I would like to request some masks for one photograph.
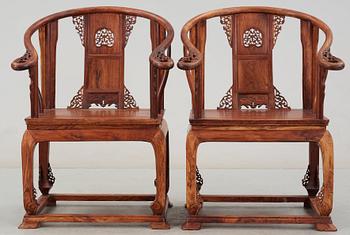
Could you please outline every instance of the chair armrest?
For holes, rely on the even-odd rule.
[[[149,58],[151,64],[156,67],[160,69],[164,69],[168,70],[174,67],[174,63],[171,57],[170,57],[165,54],[165,50],[167,50],[162,47],[162,45],[161,43],[158,47],[153,50]]]
[[[12,69],[19,71],[26,70],[35,65],[36,63],[37,65],[37,56],[35,52],[34,53],[31,51],[27,49],[24,55],[14,60],[11,64]]]
[[[190,70],[194,69],[199,66],[202,62],[203,55],[196,49],[196,51],[190,51],[188,56],[181,57],[177,64],[178,68],[182,69],[183,70]]]
[[[344,62],[339,58],[336,57],[331,54],[330,49],[329,47],[328,49],[322,50],[321,49],[318,56],[320,64],[320,65],[326,69],[331,70],[342,70],[345,66]]]
[[[203,54],[193,45],[191,41],[188,37],[189,27],[184,26],[184,27],[181,32],[181,38],[183,43],[184,49],[184,57],[180,58],[177,64],[178,68],[184,70],[190,70],[194,69],[200,65],[202,65],[201,64],[203,60]]]

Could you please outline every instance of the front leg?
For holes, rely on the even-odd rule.
[[[24,134],[22,142],[22,173],[23,189],[23,193],[24,205],[26,212],[30,215],[35,214],[38,204],[35,197],[36,193],[35,189],[33,185],[33,159],[34,151],[36,144],[35,140],[34,139],[28,130]]]
[[[36,191],[33,184],[33,159],[34,151],[36,143],[33,137],[30,132],[26,130],[23,136],[22,143],[22,172],[23,194],[23,199],[24,207],[28,215],[33,215],[37,213],[38,203],[36,199]],[[39,227],[39,223],[27,221],[25,216],[22,223],[18,228],[26,229],[31,228],[35,228]]]
[[[317,211],[321,216],[329,216],[332,210],[333,206],[333,193],[334,163],[333,142],[332,137],[328,130],[326,131],[319,143],[320,148],[322,153],[323,171],[323,185],[318,193],[315,198],[312,199]],[[332,224],[316,224],[315,226],[317,230],[324,231],[336,231],[336,227]]]
[[[155,154],[156,170],[156,179],[155,183],[156,189],[156,194],[155,199],[151,206],[154,215],[158,215],[163,217],[163,222],[154,222],[150,225],[152,229],[169,229],[170,227],[166,220],[166,213],[168,206],[169,201],[167,195],[167,156],[166,137],[161,129],[159,130],[154,137],[151,142],[154,149]]]

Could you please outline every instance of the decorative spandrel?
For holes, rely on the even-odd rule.
[[[226,15],[228,16],[220,16],[220,22],[223,26],[223,29],[225,32],[229,45],[232,47],[232,24],[231,15]]]
[[[278,36],[280,33],[282,29],[282,26],[285,22],[285,16],[275,15],[273,17],[273,32],[274,30],[273,39],[273,44],[274,46],[277,40]]]
[[[218,105],[217,109],[232,109],[232,103],[233,105],[232,96],[232,85],[229,90],[225,93],[224,97],[220,100],[219,107]]]
[[[199,192],[204,182],[204,181],[197,166],[196,167],[196,181],[197,191]]]
[[[69,106],[66,108],[71,109],[78,109],[83,108],[83,101],[84,87],[82,86],[77,93],[72,99]],[[123,100],[124,105],[123,108],[126,109],[138,108],[136,101],[129,91],[125,86],[124,88],[124,102]],[[110,106],[112,104],[108,104],[103,101],[99,103],[93,103],[97,106],[102,107]],[[120,108],[116,105],[118,104],[115,104],[115,108]]]
[[[275,105],[275,109],[291,109],[287,101],[284,96],[282,96],[279,90],[275,87],[274,88],[274,95]],[[219,105],[216,109],[232,109],[233,104],[232,95],[232,90],[233,86],[231,86],[229,90],[225,93],[224,97],[220,100]],[[240,106],[249,109],[263,108],[267,107],[267,104],[263,104],[255,101],[256,100],[251,100],[251,102],[250,103],[246,103]]]
[[[253,28],[250,28],[245,31],[242,36],[243,38],[243,43],[244,47],[249,47],[254,46],[258,48],[262,46],[263,44],[263,36],[261,32],[257,29]]]
[[[305,188],[309,183],[310,179],[310,167],[309,165],[304,176],[302,180],[302,184]]]
[[[81,42],[81,43],[84,47],[84,16],[74,16],[72,17],[73,23],[78,34],[80,38]]]
[[[131,16],[127,15],[125,19],[125,36],[124,47],[126,46],[130,36],[135,24],[136,24],[136,21],[137,17],[135,16]]]
[[[284,96],[282,96],[279,90],[275,87],[274,88],[275,105],[275,109],[291,109],[289,105],[287,100],[286,100]]]
[[[73,16],[72,19],[73,23],[81,41],[81,43],[84,47],[84,39],[85,35],[84,31],[85,23],[84,16],[82,15],[80,16]],[[114,35],[112,32],[113,36],[113,40],[111,40],[112,36],[109,31],[112,31],[107,29],[107,31],[103,30],[102,31],[95,34],[95,40],[97,35],[98,39],[99,37],[99,42],[95,41],[96,42],[96,46],[99,45],[98,47],[104,45],[109,45],[113,46],[114,42]],[[132,16],[126,15],[125,18],[125,32],[124,47],[125,47],[128,41],[132,31],[136,22],[137,17],[136,16]],[[108,44],[103,44],[106,43]]]

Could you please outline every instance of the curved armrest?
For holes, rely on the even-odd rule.
[[[197,54],[196,52],[190,52],[188,56],[181,57],[177,64],[178,68],[179,68],[183,70],[190,70],[194,69],[200,65],[202,61],[202,55],[198,50]]]
[[[24,55],[14,60],[11,64],[12,69],[19,71],[28,69],[33,66],[37,63],[37,58],[36,53],[34,53],[27,49]]]
[[[318,56],[320,64],[320,65],[326,69],[331,70],[342,70],[345,66],[344,62],[339,58],[336,57],[331,54],[330,49],[331,48],[329,48],[322,51],[321,49]]]
[[[181,37],[184,47],[184,52],[185,56],[180,59],[177,64],[178,68],[182,69],[183,70],[190,70],[194,69],[199,66],[202,62],[203,60],[203,56],[201,52],[193,45],[191,41],[188,37],[188,33],[190,28],[191,27],[186,24],[183,28],[181,32]],[[188,51],[188,53],[185,52]]]
[[[165,49],[161,46],[163,45],[159,45],[158,47],[153,50],[149,58],[151,64],[157,67],[157,68],[169,70],[169,69],[173,68],[174,64],[173,60],[168,56],[165,53]]]

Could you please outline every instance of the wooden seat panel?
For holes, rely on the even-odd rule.
[[[310,110],[294,109],[289,110],[285,109],[274,109],[270,110],[266,109],[254,110],[249,109],[245,110],[235,110],[205,109],[202,114],[202,118],[196,119],[195,120],[193,111],[191,111],[190,118],[190,123],[193,125],[216,125],[220,126],[227,125],[290,125],[306,125],[327,126],[329,120],[327,118],[321,119],[316,119],[316,114]]]
[[[40,113],[38,118],[32,118],[30,117],[26,118],[28,129],[80,129],[87,128],[85,129],[102,128],[100,127],[109,128],[134,126],[158,126],[161,122],[163,114],[159,115],[158,119],[150,118],[150,109],[102,109],[99,108],[95,109],[48,109],[41,113]]]

